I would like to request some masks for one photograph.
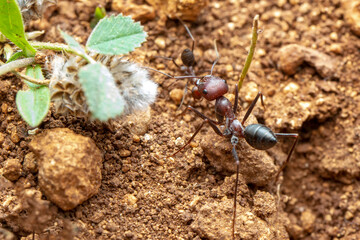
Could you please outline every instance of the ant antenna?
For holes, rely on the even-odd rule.
[[[192,44],[192,48],[191,50],[193,53],[195,45],[195,40],[191,33],[191,32],[183,20],[178,17],[177,18],[183,25],[189,35],[193,42]]]
[[[210,75],[212,75],[213,70],[215,66],[219,59],[219,57],[220,57],[218,52],[216,42],[216,38],[214,41],[214,47],[216,55],[216,58],[212,66],[211,70]]]

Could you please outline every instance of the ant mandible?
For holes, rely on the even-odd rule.
[[[235,95],[235,100],[233,108],[230,101],[224,96],[228,91],[228,86],[225,80],[218,77],[212,76],[212,71],[219,57],[216,47],[216,41],[215,43],[215,49],[217,56],[217,58],[213,64],[210,75],[205,76],[201,78],[195,76],[194,72],[184,72],[186,73],[191,73],[187,76],[174,77],[167,75],[171,77],[177,79],[192,78],[195,86],[193,89],[193,94],[194,98],[199,98],[203,97],[209,101],[215,100],[215,107],[216,121],[209,118],[201,113],[190,105],[183,111],[183,115],[188,109],[193,111],[204,120],[184,146],[170,156],[172,157],[185,148],[195,137],[207,122],[215,132],[217,135],[229,138],[232,145],[232,154],[235,160],[236,166],[236,178],[234,194],[232,229],[232,238],[235,239],[236,204],[239,178],[239,158],[235,148],[240,138],[244,138],[249,145],[258,150],[266,150],[275,146],[278,142],[278,138],[289,137],[294,139],[293,143],[286,159],[275,176],[275,181],[276,183],[280,174],[289,161],[298,141],[298,133],[275,133],[268,127],[262,124],[251,124],[245,127],[245,123],[260,97],[263,107],[263,94],[259,92],[249,107],[241,122],[235,118],[238,104],[238,87],[236,84]],[[222,124],[225,123],[225,128],[223,132],[216,126]],[[188,71],[192,70],[192,66],[187,66],[183,59],[183,63],[188,67]],[[189,54],[189,50],[184,50],[185,54]],[[186,26],[185,27],[192,38],[192,36]]]

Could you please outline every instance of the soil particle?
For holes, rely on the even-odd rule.
[[[314,230],[314,226],[316,218],[316,217],[313,212],[309,209],[308,209],[303,212],[302,213],[300,218],[302,225],[303,229],[307,232],[309,233],[313,231]]]
[[[22,170],[22,166],[19,160],[20,159],[12,158],[11,159],[7,159],[4,163],[4,165],[2,175],[6,178],[11,181],[15,181],[21,176]]]
[[[272,181],[274,176],[276,175],[277,169],[272,158],[264,151],[253,149],[244,139],[240,139],[236,147],[237,149],[240,162],[240,173],[245,179],[247,183],[251,183],[260,186],[266,185]],[[224,137],[218,136],[211,128],[206,135],[202,138],[201,145],[205,155],[213,166],[215,167],[217,171],[225,173],[236,173],[236,165],[232,153],[232,146],[229,139]],[[246,125],[250,124],[257,123],[255,117],[251,115],[246,122]]]
[[[339,63],[332,57],[317,50],[305,47],[295,44],[291,44],[281,48],[278,53],[278,61],[277,63],[280,70],[289,75],[292,75],[296,73],[300,65],[301,65],[305,62],[314,67],[320,76],[326,78],[330,78],[334,76],[334,73]]]
[[[16,236],[11,232],[4,228],[0,227],[0,239],[5,240],[16,240]]]
[[[97,193],[100,186],[101,178],[101,168],[102,160],[101,153],[94,143],[91,139],[74,133],[68,129],[59,129],[48,130],[41,134],[35,136],[29,145],[30,149],[35,153],[39,167],[39,185],[44,194],[54,203],[64,210],[71,210]]]
[[[35,155],[35,154],[31,152],[27,154],[26,154],[24,158],[23,165],[23,170],[27,172],[36,173],[38,172],[38,168]]]

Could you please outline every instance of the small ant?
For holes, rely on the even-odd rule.
[[[181,59],[183,64],[184,65],[180,66],[176,63],[174,58],[162,57],[163,59],[170,60],[174,63],[174,65],[180,69],[185,75],[181,77],[174,77],[167,75],[172,78],[183,79],[185,78],[190,79],[192,84],[195,85],[192,89],[192,95],[194,99],[199,100],[202,98],[202,95],[199,91],[199,78],[195,74],[194,67],[196,64],[194,53],[193,53],[195,45],[195,40],[190,30],[184,22],[179,18],[178,19],[182,24],[186,30],[188,34],[192,40],[192,45],[191,50],[188,48],[184,49],[181,55]],[[202,78],[201,82],[206,82],[208,77],[212,75],[213,70],[219,58],[218,52],[216,48],[216,41],[214,41],[215,51],[217,56],[212,66],[211,70],[210,75]],[[179,105],[178,109],[180,109],[184,101],[185,97],[187,93],[189,81],[187,81],[184,90],[180,105]],[[224,81],[220,77],[219,80]],[[224,94],[228,91],[226,90]]]

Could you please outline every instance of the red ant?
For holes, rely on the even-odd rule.
[[[215,112],[217,121],[211,119],[201,113],[190,105],[183,111],[182,115],[188,110],[192,110],[204,120],[184,146],[170,156],[172,157],[185,148],[195,137],[207,122],[216,134],[229,138],[232,145],[232,153],[237,167],[236,174],[236,178],[234,194],[233,219],[232,224],[232,238],[235,239],[236,204],[239,178],[239,160],[236,148],[240,138],[244,138],[249,145],[258,150],[266,150],[275,146],[278,142],[278,138],[287,137],[295,138],[285,162],[283,163],[275,177],[276,183],[280,174],[289,161],[298,141],[298,133],[275,133],[269,128],[262,124],[251,124],[247,126],[244,125],[260,97],[263,106],[264,106],[262,93],[259,92],[249,107],[241,122],[235,118],[238,104],[238,87],[236,84],[234,107],[231,103],[224,95],[228,92],[228,86],[225,80],[212,75],[213,69],[219,58],[215,41],[215,49],[217,57],[212,66],[210,75],[205,76],[200,78],[195,75],[193,68],[195,64],[195,59],[193,53],[195,42],[190,31],[184,23],[180,20],[182,22],[193,41],[192,50],[186,48],[182,53],[181,58],[184,65],[182,68],[177,65],[173,59],[169,58],[178,67],[187,75],[185,76],[174,77],[163,73],[163,74],[176,79],[193,79],[192,82],[195,85],[192,90],[192,94],[195,99],[199,99],[203,97],[209,101],[215,100]],[[216,126],[225,123],[225,129],[223,132]],[[184,95],[180,107],[183,101],[187,89],[187,83],[184,91]],[[254,22],[258,20],[258,17],[255,17]]]
[[[236,174],[236,178],[234,194],[233,219],[232,224],[232,238],[235,239],[236,204],[239,178],[239,160],[236,148],[240,138],[244,138],[249,145],[258,150],[266,150],[275,146],[278,142],[278,138],[287,137],[295,138],[285,162],[283,163],[275,177],[276,183],[280,174],[289,161],[298,141],[298,133],[275,133],[269,128],[262,124],[251,124],[245,127],[244,125],[260,97],[263,106],[264,106],[262,93],[260,91],[250,105],[242,121],[236,119],[236,114],[238,103],[238,94],[239,90],[237,84],[235,91],[235,100],[233,108],[230,101],[224,96],[228,91],[228,86],[225,80],[212,75],[213,69],[219,58],[215,40],[215,49],[217,57],[212,66],[210,75],[202,77],[195,76],[193,68],[195,64],[195,60],[193,52],[195,41],[190,31],[184,23],[180,20],[189,34],[193,41],[192,50],[186,48],[182,53],[181,57],[184,67],[179,67],[172,58],[165,58],[173,61],[176,66],[183,70],[186,75],[175,77],[154,69],[148,68],[174,79],[193,79],[192,82],[195,85],[192,90],[192,94],[195,99],[199,99],[203,97],[209,101],[215,100],[215,112],[217,121],[211,119],[201,113],[190,105],[183,111],[182,115],[188,110],[192,110],[204,120],[184,146],[170,156],[172,157],[185,148],[195,137],[207,122],[217,135],[229,138],[232,145],[232,153],[237,167]],[[252,57],[250,53],[246,62],[241,76],[240,87],[250,65]],[[257,29],[258,15],[254,19],[254,27],[253,31]],[[225,123],[225,129],[223,132],[216,126]],[[188,82],[184,91],[184,95],[180,107],[183,102],[187,89]],[[254,50],[255,43],[252,50]]]
[[[252,124],[244,127],[245,123],[260,97],[263,106],[263,96],[261,92],[259,92],[251,104],[244,117],[241,122],[235,118],[238,102],[238,89],[236,84],[235,97],[235,101],[233,109],[231,102],[221,94],[223,89],[227,88],[227,84],[223,81],[219,82],[217,77],[209,76],[204,84],[199,85],[199,89],[202,96],[208,100],[215,98],[215,110],[217,121],[210,119],[191,106],[188,106],[183,113],[187,110],[191,110],[193,111],[204,120],[192,136],[185,145],[173,154],[170,156],[172,157],[185,148],[195,137],[201,130],[205,123],[208,123],[218,135],[230,138],[230,141],[233,147],[232,152],[237,167],[236,172],[236,178],[234,196],[232,234],[233,239],[235,239],[235,231],[236,209],[237,193],[239,173],[239,159],[236,150],[236,146],[239,141],[239,138],[244,138],[249,145],[258,150],[266,150],[275,146],[278,141],[277,137],[291,137],[295,139],[285,162],[283,163],[275,177],[275,182],[277,182],[279,175],[289,161],[295,147],[298,141],[298,133],[275,133],[268,127],[262,124]],[[224,117],[225,119],[225,130],[222,132],[216,125],[224,124]]]

